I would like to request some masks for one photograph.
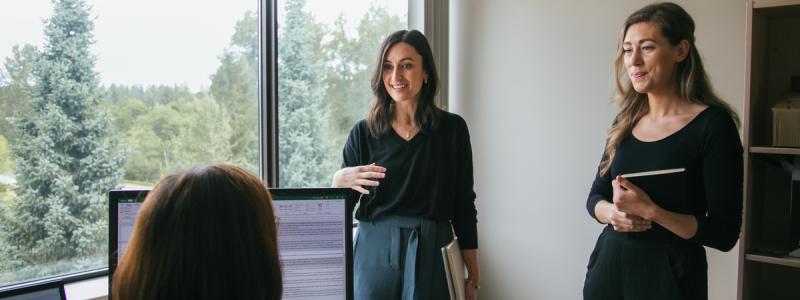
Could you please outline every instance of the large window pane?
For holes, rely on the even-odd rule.
[[[107,266],[107,190],[114,188],[150,187],[164,174],[195,165],[211,163],[233,163],[258,173],[258,0],[170,1],[146,0],[107,1],[95,0],[3,0],[0,4],[0,77],[0,286],[43,277]]]
[[[330,186],[333,173],[340,167],[342,149],[350,128],[360,119],[364,118],[371,102],[370,78],[375,56],[383,38],[391,32],[407,28],[407,17],[408,3],[404,1],[376,0],[344,0],[338,1],[316,0],[278,0],[278,53],[279,187],[313,187]]]

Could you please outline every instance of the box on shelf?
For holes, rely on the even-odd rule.
[[[783,147],[800,147],[800,97],[794,101],[783,101],[779,102],[772,108],[773,116],[773,145]]]
[[[800,76],[793,76],[791,79],[791,93],[780,100],[772,107],[773,117],[773,145],[781,147],[800,147]]]

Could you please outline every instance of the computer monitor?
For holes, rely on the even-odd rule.
[[[111,190],[109,194],[109,281],[111,281],[118,262],[122,256],[132,235],[137,215],[146,197],[148,190]]]
[[[62,300],[66,299],[63,282],[59,281],[45,281],[43,282],[35,282],[22,284],[18,286],[8,287],[0,289],[0,300]]]
[[[283,299],[353,299],[352,240],[352,213],[355,201],[353,190],[341,188],[298,188],[296,189],[270,189],[278,225],[278,235],[279,249],[283,273]],[[109,290],[115,268],[124,251],[131,236],[138,212],[147,194],[148,190],[114,190],[109,193],[110,204],[109,229]]]
[[[354,193],[351,189],[328,188],[304,188],[302,189],[271,189],[275,213],[278,218],[278,234],[279,250],[283,272],[283,299],[338,299],[346,300],[353,299],[352,240],[352,214],[354,203]]]

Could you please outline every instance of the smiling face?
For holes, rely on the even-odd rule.
[[[423,85],[428,76],[423,67],[421,55],[409,44],[403,42],[399,42],[391,47],[388,51],[383,62],[382,71],[382,77],[385,88],[389,95],[394,101],[399,102],[411,101],[418,102]]]
[[[684,40],[673,46],[662,34],[658,25],[651,22],[641,22],[631,25],[627,30],[622,44],[624,63],[627,73],[635,90],[640,93],[654,93],[669,92],[674,89],[677,83],[674,75],[674,71],[677,65],[686,58],[688,50],[688,42]]]

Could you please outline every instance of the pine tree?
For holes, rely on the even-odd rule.
[[[285,4],[286,12],[285,23],[279,37],[278,63],[279,145],[280,187],[291,187],[329,186],[331,177],[337,166],[334,161],[328,158],[330,154],[338,152],[324,133],[324,129],[328,124],[328,115],[325,109],[325,68],[322,49],[323,31],[320,25],[313,20],[312,16],[303,11],[305,0],[290,0]]]
[[[247,11],[242,19],[237,21],[234,34],[231,38],[231,45],[220,58],[221,65],[211,77],[212,81],[210,91],[216,101],[227,110],[232,131],[229,143],[231,145],[232,163],[245,167],[257,173],[259,160],[258,129],[258,60],[258,17],[253,11]]]
[[[55,269],[44,268],[32,273],[43,275],[61,271],[58,266],[71,270],[78,268],[104,265],[107,246],[107,191],[115,187],[121,178],[124,153],[116,151],[118,140],[112,131],[109,114],[101,109],[97,73],[93,70],[95,59],[89,48],[93,43],[93,24],[87,4],[82,0],[55,0],[52,18],[47,21],[45,28],[45,44],[32,71],[34,82],[28,92],[31,99],[31,114],[15,120],[17,142],[11,146],[15,163],[14,172],[17,181],[16,196],[0,223],[5,246],[0,254],[5,260],[4,269],[33,268],[38,265],[56,265]]]

